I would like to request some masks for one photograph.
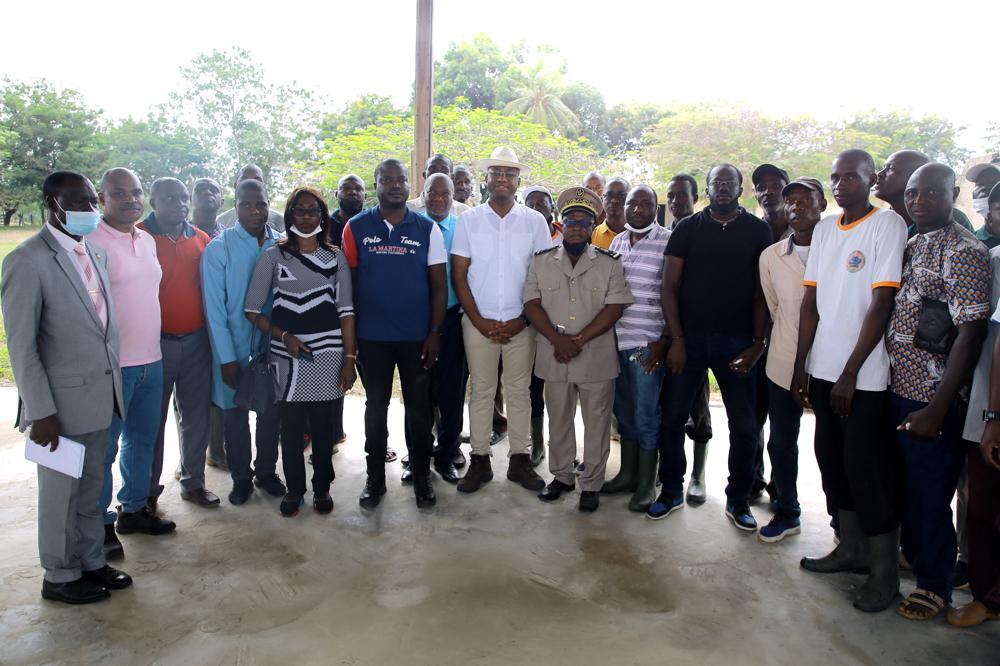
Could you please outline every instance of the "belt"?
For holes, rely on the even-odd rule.
[[[206,329],[202,328],[188,333],[179,335],[161,332],[161,339],[176,341],[182,340],[191,336],[201,333]]]

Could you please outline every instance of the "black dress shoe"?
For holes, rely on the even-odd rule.
[[[458,449],[455,454],[453,461],[454,467],[458,469],[462,469],[467,463],[466,457],[462,450]]]
[[[387,491],[384,481],[376,482],[370,477],[368,477],[364,488],[359,497],[359,504],[362,508],[371,510],[378,506],[382,497]]]
[[[276,474],[264,477],[255,477],[253,484],[262,489],[273,497],[284,497],[286,490],[285,486]]]
[[[578,509],[582,512],[592,512],[596,511],[599,505],[599,492],[595,491],[582,491],[580,496]]]
[[[566,484],[554,478],[542,491],[538,493],[538,498],[543,501],[550,502],[557,500],[563,492],[570,492],[574,490],[575,485]]]
[[[436,495],[433,488],[430,473],[425,476],[419,476],[414,479],[414,490],[417,508],[422,508],[433,507],[436,503]]]
[[[192,502],[202,507],[214,507],[220,505],[220,498],[210,491],[207,491],[204,487],[191,490],[185,490],[181,491],[181,498],[186,501]]]
[[[137,512],[119,512],[116,527],[118,534],[142,533],[152,535],[161,535],[173,532],[177,525],[172,521],[161,518],[150,512],[149,508],[145,506]]]
[[[105,536],[103,550],[106,561],[120,561],[124,559],[124,552],[123,547],[116,533],[114,523],[105,524]]]
[[[238,506],[246,503],[254,491],[254,484],[250,481],[235,481],[231,491],[228,496],[229,502],[234,505]]]
[[[413,473],[410,467],[408,465],[403,468],[401,475],[401,483],[405,484],[409,484],[413,483]]]
[[[321,515],[325,515],[331,513],[334,507],[334,502],[331,496],[327,493],[322,495],[314,495],[313,502],[315,511]]]
[[[86,578],[81,578],[74,581],[63,583],[54,583],[44,579],[41,593],[42,598],[74,605],[93,603],[110,597],[110,593],[107,588]]]
[[[457,484],[461,477],[459,475],[454,465],[449,463],[443,465],[436,462],[434,464],[434,469],[441,477],[444,481],[453,484]]]
[[[83,578],[98,584],[110,590],[120,590],[128,587],[132,585],[133,581],[130,575],[120,570],[105,565],[99,569],[91,571],[83,571]]]

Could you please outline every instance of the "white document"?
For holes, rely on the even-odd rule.
[[[41,446],[32,441],[27,435],[25,441],[25,459],[30,461],[78,479],[82,476],[84,462],[85,448],[82,443],[59,436],[58,445],[55,451],[50,451],[49,446]]]

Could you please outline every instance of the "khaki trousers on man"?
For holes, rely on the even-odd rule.
[[[584,425],[584,470],[579,477],[581,491],[600,491],[604,481],[606,466],[610,452],[610,426],[615,380],[581,383],[546,381],[544,391],[549,420],[549,469],[557,481],[574,486],[574,462],[576,454],[575,414],[578,398]]]
[[[530,405],[529,388],[535,356],[535,332],[529,327],[522,331],[505,344],[497,344],[481,334],[471,323],[467,317],[462,317],[463,337],[471,381],[470,416],[470,440],[473,455],[490,455],[490,435],[493,423],[494,399],[498,382],[499,361],[503,360],[502,386],[506,401],[509,441],[509,455],[530,453]]]

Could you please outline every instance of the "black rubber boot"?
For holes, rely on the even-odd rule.
[[[655,498],[655,482],[657,477],[658,467],[657,463],[658,455],[658,450],[649,451],[638,449],[638,465],[636,489],[629,502],[628,507],[630,511],[639,512],[646,512]]]
[[[532,444],[530,458],[532,468],[537,467],[545,457],[544,420],[544,416],[532,417],[531,422],[531,442]]]
[[[686,501],[690,504],[701,504],[705,502],[707,498],[704,477],[708,442],[700,442],[694,441],[692,473],[686,496]]]
[[[800,562],[801,567],[807,570],[818,573],[857,572],[866,572],[868,563],[867,539],[862,532],[858,513],[841,509],[838,512],[840,528],[840,542],[830,554],[820,558],[803,558]]]
[[[865,612],[879,612],[888,608],[899,595],[899,567],[898,563],[899,543],[899,530],[896,529],[879,535],[868,537],[868,547],[870,574],[855,596],[854,607]]]
[[[637,489],[638,455],[639,448],[637,440],[621,439],[620,444],[620,470],[616,476],[603,484],[600,493],[609,494],[624,492],[633,492]]]

